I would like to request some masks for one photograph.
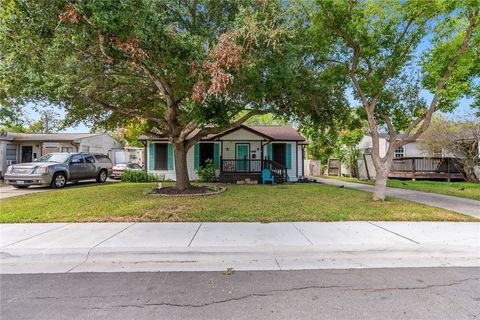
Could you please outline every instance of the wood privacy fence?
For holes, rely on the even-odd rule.
[[[341,163],[339,159],[330,158],[329,160],[328,158],[327,169],[327,175],[330,176],[340,176],[341,174]]]

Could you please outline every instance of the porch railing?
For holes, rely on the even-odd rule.
[[[279,163],[272,160],[264,159],[220,159],[220,174],[261,174],[263,169],[268,169],[275,175],[286,182],[287,176],[287,170],[285,166]]]
[[[421,173],[462,173],[461,167],[455,159],[451,158],[428,158],[406,157],[401,158],[397,158],[393,159],[391,170],[392,173],[399,172],[411,172],[412,174]]]
[[[225,173],[229,172],[231,173],[254,172],[262,172],[262,160],[258,159],[221,159],[221,173]]]

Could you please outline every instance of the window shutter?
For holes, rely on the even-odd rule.
[[[149,143],[148,154],[148,169],[151,171],[155,170],[154,169],[154,162],[155,160],[154,155],[154,151],[155,145],[153,143]]]
[[[195,170],[199,169],[200,165],[200,158],[199,145],[198,143],[194,145],[194,168]]]
[[[174,153],[173,144],[168,144],[168,156],[167,169],[170,170],[174,170]]]
[[[270,143],[268,144],[267,145],[267,158],[268,160],[272,160],[272,144]]]
[[[215,170],[219,170],[220,166],[220,160],[219,149],[219,145],[218,143],[214,143],[214,166]]]
[[[286,165],[287,169],[291,169],[292,167],[292,154],[291,145],[292,144],[288,143],[286,145],[285,151],[286,149]]]

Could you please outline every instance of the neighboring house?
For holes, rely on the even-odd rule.
[[[419,146],[417,142],[410,142],[403,146],[396,149],[394,153],[394,158],[389,176],[391,178],[428,179],[445,179],[447,180],[464,178],[461,168],[452,156],[443,150],[439,150],[432,153],[425,152]],[[358,164],[360,178],[374,179],[376,173],[371,156],[372,144],[372,137],[367,133],[356,147],[360,150],[360,158]],[[390,141],[388,134],[379,134],[380,156],[384,157],[388,149]],[[404,136],[399,134],[396,139],[400,139]]]
[[[8,165],[25,162],[30,162],[46,154],[54,152],[88,152],[108,154],[112,149],[122,146],[119,142],[106,133],[60,133],[42,134],[12,133],[8,132],[0,134],[0,177],[6,170]]]
[[[214,135],[207,136],[188,151],[187,156],[188,173],[191,180],[198,180],[197,169],[203,166],[208,158],[213,160],[216,174],[221,182],[233,182],[247,179],[260,180],[262,169],[269,168],[281,179],[295,181],[304,176],[303,169],[304,152],[303,147],[309,143],[292,126],[252,126],[242,125],[236,128]],[[143,136],[138,139],[146,142],[146,148],[147,160],[146,167],[149,172],[164,175],[166,179],[175,180],[175,172],[173,150],[173,145],[169,143],[167,138],[151,138]]]
[[[428,154],[422,150],[420,148],[416,142],[411,142],[395,150],[395,158],[408,157],[440,157],[447,156],[442,153],[442,150],[440,150],[434,154]],[[366,134],[359,143],[357,147],[361,152],[367,154],[371,153],[372,145],[372,137],[368,134]],[[379,133],[380,154],[381,158],[385,156],[389,146],[389,138],[388,134]],[[396,136],[400,139],[404,136],[400,134]]]

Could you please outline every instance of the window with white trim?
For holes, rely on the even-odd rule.
[[[394,153],[394,157],[397,158],[404,157],[404,148],[403,146],[398,148],[397,148]]]

